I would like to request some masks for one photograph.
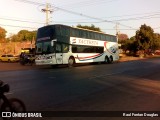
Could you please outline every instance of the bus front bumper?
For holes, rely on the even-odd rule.
[[[52,60],[35,60],[36,65],[52,65],[57,64]]]

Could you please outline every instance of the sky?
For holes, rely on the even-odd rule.
[[[93,24],[101,29],[104,33],[115,35],[116,33],[116,28],[119,33],[127,34],[129,38],[130,37],[134,36],[141,25],[145,24],[153,28],[155,33],[160,33],[160,0],[0,0],[0,27],[3,27],[7,32],[7,36],[11,35],[16,34],[21,30],[36,30],[40,27],[44,26],[46,22],[46,14],[41,10],[46,8],[46,2],[50,5],[49,9],[53,12],[49,16],[49,24],[62,24],[71,26],[75,26],[79,24],[84,25],[89,25]]]

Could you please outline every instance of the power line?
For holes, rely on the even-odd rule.
[[[20,26],[12,25],[0,24],[2,26],[7,26],[12,27],[25,28],[36,29],[38,28],[24,26]]]
[[[79,3],[79,1],[75,3],[67,4],[65,6],[65,4],[59,7],[70,7],[75,8],[76,7],[77,9],[77,5],[79,7],[83,6],[84,7],[89,6],[98,5],[106,3],[114,2],[115,1],[119,1],[117,0],[86,0],[82,2],[81,0]],[[75,5],[76,5],[76,6],[75,7]]]
[[[152,15],[144,16],[131,18],[122,19],[116,20],[114,21],[127,21],[134,20],[147,19],[156,18],[160,18],[160,16],[160,14],[154,14]],[[159,16],[159,17],[153,17],[155,16]]]
[[[134,30],[134,31],[139,29],[117,29],[120,30],[132,30],[130,31]],[[116,30],[112,28],[109,29],[109,28],[104,29],[106,28],[102,29],[103,30]]]
[[[4,24],[0,24],[2,26],[17,27],[18,28],[24,28],[37,29],[36,27],[32,27],[22,26],[8,25]],[[138,30],[136,29],[118,29],[121,30]],[[104,30],[114,30],[116,29],[111,29],[105,28],[107,29],[101,29]],[[156,28],[153,29],[159,29],[160,27]]]
[[[116,21],[125,21],[134,20],[145,19],[156,18],[154,17],[160,14],[160,12],[144,13],[145,14],[150,14],[152,15],[137,17],[133,18],[121,19],[113,21],[114,20],[108,21],[110,20],[105,20],[101,18],[98,18],[90,16],[83,14],[68,10],[58,7],[55,7],[55,8],[65,12],[81,16],[94,20],[98,20],[99,21],[89,22],[84,21],[76,22],[78,21],[74,22],[73,21],[71,22],[67,22],[59,21],[59,22],[63,23],[61,22],[66,23],[98,23],[107,22],[111,23],[116,24]],[[14,0],[17,1],[30,4],[41,6],[46,5],[46,4],[34,2],[27,0]],[[25,20],[21,20],[6,18],[0,18],[1,19],[16,21],[22,22],[35,23],[40,24],[44,24],[44,23],[29,21]],[[0,25],[14,27],[25,28],[38,29],[36,28],[24,26],[22,26],[8,25],[0,24]],[[121,24],[118,25],[124,26],[130,29],[118,29],[121,30],[138,30],[135,28],[133,28],[129,26]],[[125,15],[128,16],[141,15],[143,14],[135,14],[133,15]],[[101,29],[104,30],[116,30],[114,29]],[[152,28],[155,29],[159,29],[160,27],[156,27],[158,28]],[[115,17],[120,17],[120,16],[112,16]],[[124,16],[121,16],[121,18],[122,17]],[[57,22],[58,22],[58,21],[54,21]],[[156,14],[153,14],[154,13]]]
[[[13,0],[16,1],[26,3],[36,5],[45,5],[45,3],[40,3],[27,0]]]
[[[102,18],[116,18],[121,17],[119,18],[125,17],[136,16],[147,15],[160,14],[160,12],[149,12],[145,13],[141,13],[131,14],[126,14],[117,16],[105,17]]]
[[[77,15],[85,17],[92,19],[94,19],[102,22],[106,22],[114,24],[118,23],[114,21],[105,20],[100,18],[90,16],[83,14],[75,12],[61,8],[57,7],[57,9],[58,9],[65,12]],[[119,25],[129,28],[136,29],[134,28],[130,26],[129,26],[119,23]]]
[[[120,18],[123,18],[123,17],[136,16],[135,18],[137,18],[137,17],[139,18],[138,16],[140,16],[140,17],[145,17],[141,15],[149,15],[149,16],[153,16],[154,15],[155,16],[155,15],[160,15],[160,12],[148,12],[148,13],[139,13],[139,14],[124,14],[124,15],[120,15],[120,16],[101,17],[102,19],[119,18],[120,17]],[[86,22],[85,20],[88,20],[88,19],[73,19],[68,21],[82,20],[81,21],[85,21],[85,22],[88,23],[88,22]],[[118,20],[111,20],[111,21],[118,21]],[[158,17],[152,17],[152,18],[158,18]],[[100,22],[95,22],[95,23],[100,23]],[[129,18],[126,18],[126,19],[129,19]],[[137,16],[137,15],[139,15]],[[132,18],[131,19],[132,19]],[[143,18],[142,18],[143,19]],[[145,18],[144,19],[145,19]],[[121,20],[121,19],[120,19]]]
[[[32,23],[36,24],[34,23],[39,24],[45,24],[41,22],[37,22],[25,20],[21,20],[9,18],[6,18],[0,17],[0,19],[13,21],[23,22]]]
[[[49,13],[52,13],[54,11],[51,9],[51,5],[47,3],[45,8],[41,9],[41,11],[46,13],[46,25],[50,24],[49,23]],[[30,4],[41,6],[44,6],[45,4],[31,1],[27,0],[14,0],[17,1]]]
[[[140,15],[149,14],[148,16],[144,16],[136,17],[129,18],[116,20],[105,20],[104,18],[100,18],[91,16],[76,12],[69,10],[59,7],[57,7],[52,4],[52,5],[54,8],[54,9],[63,11],[64,12],[65,12],[76,15],[88,18],[92,20],[98,20],[96,21],[89,22],[85,21],[81,21],[77,22],[79,21],[72,22],[74,21],[67,22],[59,21],[61,24],[62,22],[65,23],[101,23],[106,22],[114,24],[117,24],[117,22],[124,21],[136,20],[145,19],[158,18],[160,18],[156,16],[160,15],[160,12],[154,12],[139,14],[125,15],[119,16],[115,16],[109,17],[107,18],[122,17],[120,18],[130,16]],[[47,4],[42,3],[34,2],[27,0],[14,0],[17,1],[30,4],[40,6],[44,6]],[[119,23],[120,26],[123,26],[130,29],[117,29],[120,30],[139,30],[130,26]],[[90,3],[92,2],[92,4],[89,4],[88,5],[94,5],[94,2],[95,4],[97,0],[94,1],[94,0],[88,0],[88,2],[90,1]],[[7,26],[16,27],[20,27],[22,26],[4,25]],[[19,20],[19,21],[23,22],[27,22],[34,23],[34,22]],[[101,29],[104,30],[116,30],[114,29]],[[49,11],[51,9],[44,9],[50,12],[52,11]],[[21,28],[33,28],[31,27],[23,27]],[[160,27],[156,27],[158,28],[152,28],[155,29],[159,29]],[[111,2],[115,0],[110,0],[110,2]],[[46,16],[46,21],[47,21],[47,17]],[[46,22],[47,25],[48,22]],[[54,21],[57,22],[58,22],[58,21]],[[83,4],[82,2],[81,4]],[[88,4],[84,4],[86,5]]]
[[[115,22],[118,21],[116,22],[121,21],[125,21],[136,20],[145,19],[160,18],[160,16],[158,17],[150,17],[155,15],[153,15],[149,16],[144,16],[140,17],[130,18],[124,19],[114,20]],[[38,22],[26,20],[21,20],[17,19],[9,18],[0,17],[0,19],[4,20],[17,21],[22,22],[33,23],[40,24],[44,24],[44,22]],[[63,23],[102,23],[106,21],[89,21],[91,22],[87,21],[67,21],[69,22],[63,21],[56,21],[54,22]]]
[[[65,12],[76,15],[84,17],[91,19],[94,19],[102,22],[106,22],[114,24],[116,24],[116,22],[102,19],[100,18],[95,17],[86,15],[81,13],[76,12],[69,10],[63,9],[65,8],[55,7],[54,5],[55,8],[64,12]],[[14,1],[18,1],[31,4],[38,5],[45,5],[40,3],[30,1],[28,0],[16,0]],[[119,23],[119,25],[130,28],[135,29],[133,27],[129,26]]]

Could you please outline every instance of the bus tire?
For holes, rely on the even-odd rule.
[[[109,63],[109,59],[108,56],[105,56],[104,64],[105,62],[105,64]]]
[[[68,67],[73,67],[75,63],[75,61],[74,57],[70,57],[68,61]]]
[[[111,55],[109,58],[109,62],[110,64],[113,63],[113,57]]]
[[[57,63],[56,65],[51,65],[52,68],[54,68],[58,67]]]

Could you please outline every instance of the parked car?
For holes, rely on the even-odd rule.
[[[0,61],[7,62],[15,62],[19,61],[19,57],[18,56],[14,56],[9,54],[8,55],[4,55],[0,56]]]
[[[160,55],[160,50],[155,50],[155,54],[158,55]]]

